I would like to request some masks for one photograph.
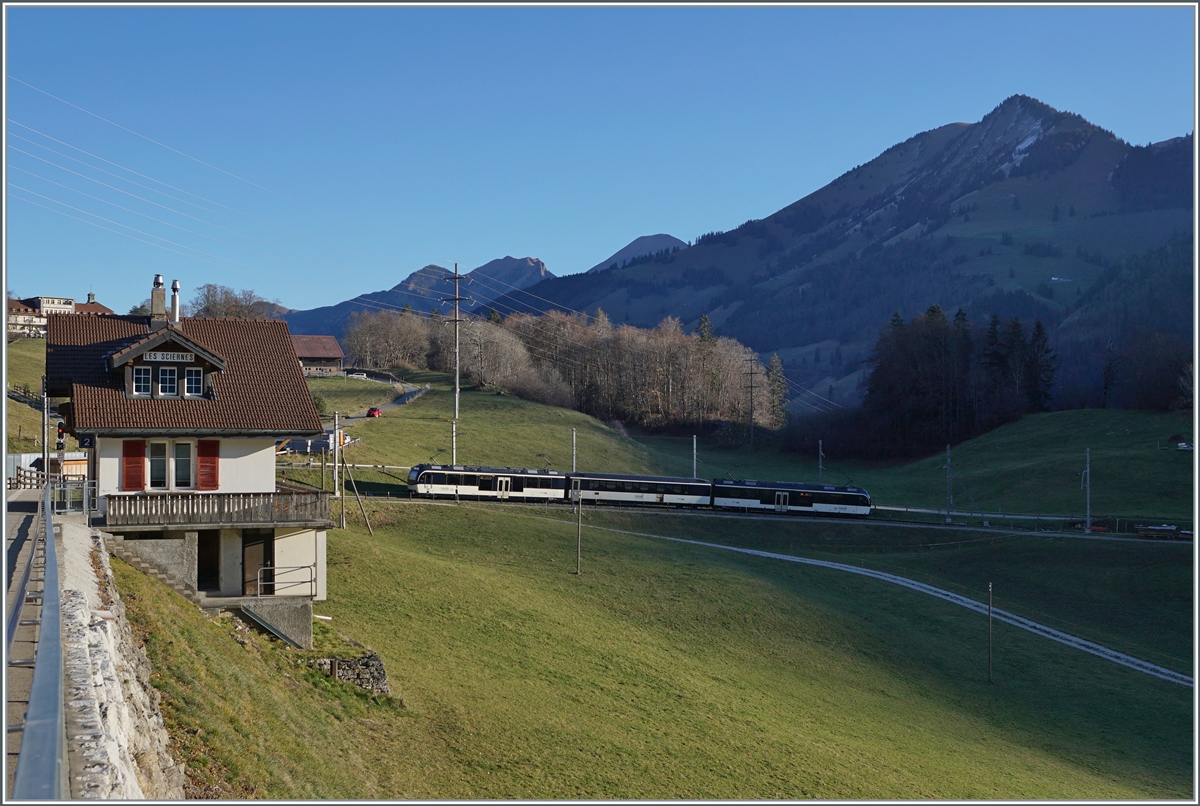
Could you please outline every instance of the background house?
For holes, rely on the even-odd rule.
[[[7,333],[9,340],[15,337],[44,338],[46,334],[47,316],[51,314],[114,314],[111,309],[95,301],[94,293],[89,292],[86,303],[78,303],[72,298],[40,296],[21,300],[7,299]]]
[[[298,359],[303,371],[307,375],[319,375],[343,372],[344,354],[335,337],[328,335],[292,335],[291,339]]]

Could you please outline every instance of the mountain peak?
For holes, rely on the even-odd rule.
[[[605,260],[588,269],[586,273],[592,273],[606,269],[615,264],[619,266],[636,258],[654,254],[666,250],[671,250],[687,247],[687,243],[668,234],[659,233],[654,235],[640,236]]]

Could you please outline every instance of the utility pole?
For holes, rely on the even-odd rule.
[[[749,372],[743,373],[750,376],[750,382],[748,388],[750,392],[750,405],[749,409],[750,415],[750,448],[753,449],[754,439],[754,378],[756,374],[756,370],[754,364],[757,360],[756,355],[749,355],[746,359],[751,365]]]
[[[48,438],[48,394],[47,375],[42,375],[42,409],[43,413],[42,422],[42,430],[43,464],[42,469],[46,482],[49,483],[49,461]]]
[[[818,470],[818,480],[819,484],[823,484],[823,460],[824,456],[823,451],[823,440],[818,440],[818,461],[819,465]]]
[[[452,421],[452,466],[457,464],[456,459],[457,437],[457,420]]]
[[[989,581],[988,626],[988,683],[992,684],[992,600],[993,592],[992,594],[993,585]]]
[[[582,502],[580,479],[574,478],[572,481],[572,495],[576,505],[577,515],[577,576],[581,574],[581,536]]]
[[[946,523],[951,523],[951,511],[953,502],[952,489],[952,474],[950,450],[950,446],[948,444],[946,447],[946,488],[947,502]]]
[[[576,472],[576,460],[577,456],[576,445],[576,429],[572,427],[572,473]]]
[[[339,412],[334,411],[334,427],[330,437],[331,449],[333,458],[332,467],[332,483],[333,493],[335,497],[340,497],[341,492],[339,486],[339,442],[340,442],[338,429],[339,419]]]
[[[449,299],[445,299],[441,301],[454,301],[454,316],[452,321],[454,326],[454,420],[456,424],[460,414],[460,313],[459,302],[468,299],[460,296],[459,285],[460,278],[458,262],[454,266],[454,296]],[[457,465],[456,443],[452,443],[452,465]]]
[[[1081,486],[1085,489],[1086,501],[1085,534],[1091,534],[1090,495],[1090,447],[1085,450],[1085,470],[1082,475],[1082,479]]]
[[[698,478],[697,473],[697,439],[696,435],[693,435],[693,478]]]

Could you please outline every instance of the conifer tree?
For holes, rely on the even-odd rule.
[[[787,381],[781,360],[776,352],[770,360],[767,371],[767,382],[769,398],[769,414],[772,426],[777,429],[786,424]]]

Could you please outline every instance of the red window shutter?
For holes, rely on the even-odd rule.
[[[121,491],[141,491],[145,489],[145,457],[146,449],[144,440],[123,440],[122,460]]]
[[[197,444],[197,490],[212,491],[219,489],[219,440],[199,440]]]

